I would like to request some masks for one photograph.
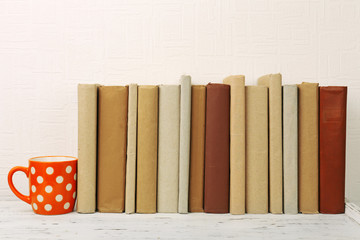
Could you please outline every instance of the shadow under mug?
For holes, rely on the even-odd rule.
[[[10,188],[17,197],[31,205],[34,212],[38,214],[47,215],[51,215],[64,214],[73,211],[76,196],[77,164],[77,158],[68,156],[42,156],[40,157],[36,157],[29,159],[29,167],[16,166],[9,171],[8,178],[8,183]],[[30,196],[23,195],[15,188],[12,180],[13,174],[18,171],[24,172],[29,179]]]

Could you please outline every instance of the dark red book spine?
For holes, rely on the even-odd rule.
[[[206,106],[206,127],[205,150],[205,175],[204,198],[204,211],[208,213],[229,213],[229,175],[230,171],[229,167],[230,161],[230,86],[223,84],[208,84],[206,88],[207,93]]]
[[[319,129],[320,165],[320,213],[334,214],[339,213],[344,213],[345,209],[345,162],[346,140],[346,116],[347,94],[347,87],[320,87]]]

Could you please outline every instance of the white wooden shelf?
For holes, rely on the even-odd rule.
[[[360,239],[360,211],[356,205],[348,204],[346,210],[346,214],[334,215],[327,215],[319,214],[275,215],[271,214],[261,215],[248,214],[244,215],[214,214],[193,213],[189,214],[112,214],[105,213],[85,214],[72,213],[63,215],[49,216],[36,215],[32,211],[30,206],[20,201],[0,201],[0,239],[38,239],[102,239],[106,240],[111,239],[253,239],[314,239],[318,240],[345,239]]]

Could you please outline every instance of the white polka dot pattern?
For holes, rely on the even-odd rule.
[[[43,202],[44,199],[42,195],[37,195],[37,198],[38,202]]]
[[[77,174],[76,168],[77,170],[76,164],[70,163],[65,163],[62,165],[53,164],[44,165],[40,165],[40,163],[30,163],[29,172],[31,206],[34,211],[39,214],[51,215],[71,212],[77,196],[76,188]]]
[[[54,169],[52,167],[48,167],[46,170],[46,172],[49,176],[50,175],[54,173]]]
[[[61,202],[63,200],[63,196],[60,194],[58,194],[55,198],[57,202]]]
[[[56,178],[56,182],[59,183],[59,184],[63,182],[64,178],[61,176],[59,176]]]
[[[48,193],[51,193],[53,190],[52,186],[49,185],[45,187],[45,191]]]
[[[44,207],[46,211],[51,211],[52,209],[52,205],[48,204],[47,203]]]
[[[43,177],[39,176],[37,177],[37,181],[39,184],[43,183]]]
[[[67,201],[64,205],[64,209],[68,209],[70,207],[70,203],[68,202]]]

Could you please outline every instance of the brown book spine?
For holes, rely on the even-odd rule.
[[[308,83],[304,82],[298,85],[298,162],[298,196],[299,212],[304,213],[318,213],[319,209],[319,137],[318,139],[319,131],[319,94],[318,83]]]
[[[101,212],[124,212],[125,192],[125,179],[126,157],[127,135],[127,111],[128,87],[120,86],[99,86],[99,92],[98,131],[98,162],[97,166],[98,170],[97,193],[97,209]]]
[[[320,153],[320,212],[331,214],[344,213],[345,209],[345,162],[346,140],[346,115],[347,93],[347,87],[320,87],[319,137]]]
[[[191,115],[191,150],[190,173],[189,203],[189,208],[190,212],[203,212],[204,210],[203,202],[204,194],[204,167],[205,145],[205,121],[206,99],[206,87],[202,85],[193,85],[192,88],[192,93],[191,100],[192,98]]]
[[[223,84],[208,84],[206,88],[207,92],[206,109],[206,131],[205,154],[205,177],[204,200],[204,211],[210,213],[229,213],[229,189],[230,139],[230,86]]]

